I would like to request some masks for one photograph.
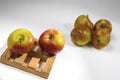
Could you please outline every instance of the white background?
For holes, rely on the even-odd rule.
[[[119,49],[120,43],[120,11],[119,9],[120,1],[118,0],[68,0],[18,0],[0,0],[0,55],[3,53],[7,46],[6,43],[8,37],[11,32],[16,29],[21,27],[29,29],[33,34],[36,38],[39,38],[40,34],[45,30],[49,28],[55,28],[59,30],[64,34],[66,42],[64,49],[58,54],[52,69],[49,77],[48,80],[120,80],[120,47]],[[70,33],[73,28],[74,22],[77,17],[82,14],[89,15],[90,20],[94,23],[98,20],[102,18],[108,19],[112,24],[113,28],[111,35],[111,40],[108,46],[102,50],[98,50],[93,47],[83,46],[85,47],[79,47],[74,45],[71,41],[70,37]],[[40,77],[9,66],[0,63],[0,80],[47,80],[45,79]]]

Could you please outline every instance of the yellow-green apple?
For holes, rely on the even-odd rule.
[[[23,54],[28,52],[34,45],[34,37],[30,31],[24,28],[19,28],[15,30],[9,35],[7,42],[8,48],[12,53],[19,54]]]
[[[82,26],[87,27],[91,30],[93,30],[94,27],[92,22],[90,20],[87,14],[87,16],[85,15],[80,15],[80,17],[79,15],[75,21],[74,26],[75,27],[81,27]]]
[[[39,38],[39,41],[38,41],[41,48],[45,51],[51,54],[56,54],[62,50],[64,46],[65,42],[64,36],[61,31],[60,31],[56,29],[48,29],[42,33]]]
[[[82,46],[88,44],[91,40],[91,30],[89,28],[82,26],[81,27],[77,27],[72,30],[70,36],[73,43],[79,46]]]
[[[98,29],[93,32],[92,41],[94,47],[98,49],[100,49],[106,47],[110,41],[110,33],[108,28],[103,28],[105,29]]]
[[[112,26],[110,22],[108,20],[104,19],[101,19],[99,20],[95,23],[94,30],[106,28],[108,28],[110,33],[112,30]]]

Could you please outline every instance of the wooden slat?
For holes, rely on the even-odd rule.
[[[29,64],[27,65],[30,67],[35,69],[36,68],[38,63],[40,59],[41,58],[37,58],[33,57],[32,58]]]
[[[39,68],[34,69],[39,72],[41,72],[41,70],[43,69]]]
[[[15,59],[15,62],[20,64],[24,64],[24,60],[26,59],[27,55],[27,53],[26,53],[21,56]]]
[[[44,66],[43,71],[43,72],[48,73],[49,73],[52,67],[54,60],[56,57],[57,56],[53,56],[49,58],[48,58]]]
[[[10,58],[9,60],[10,62],[14,62],[15,59]]]
[[[8,48],[4,51],[4,52],[2,56],[1,55],[1,59],[3,57],[7,59],[9,59],[11,55],[11,53]]]
[[[49,75],[51,69],[56,56],[55,55],[51,56],[51,55],[43,53],[44,52],[41,48],[35,49],[38,50],[34,52],[34,50],[33,52],[31,48],[31,51],[27,53],[22,55],[22,56],[16,54],[12,54],[9,50],[8,47],[3,54],[2,54],[0,58],[0,62],[6,64],[17,68],[23,70],[37,75],[47,79]],[[45,62],[44,66],[42,67],[40,67],[41,64],[40,63],[41,61]],[[38,46],[38,43],[36,42],[35,46]],[[31,54],[28,54],[29,53]]]

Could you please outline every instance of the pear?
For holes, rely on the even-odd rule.
[[[101,49],[105,47],[109,44],[110,40],[110,33],[108,28],[103,28],[105,29],[98,29],[93,32],[92,41],[93,46],[98,49]]]
[[[101,19],[99,20],[95,23],[94,30],[98,29],[96,30],[105,28],[109,29],[110,34],[112,30],[112,25],[111,24],[108,20],[104,19]]]
[[[80,15],[80,17],[79,15],[75,21],[74,26],[75,27],[81,27],[82,26],[87,27],[91,30],[93,30],[94,27],[92,22],[90,20],[88,16],[89,15]]]

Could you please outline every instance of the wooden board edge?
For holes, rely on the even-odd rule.
[[[4,59],[1,60],[0,58],[1,63],[2,63],[15,68],[29,73],[39,76],[44,77],[42,78],[48,79],[49,74],[45,75],[44,76],[43,72],[40,72],[33,69],[29,67],[26,67],[20,64],[13,62],[15,63],[8,61],[10,60]]]
[[[8,52],[8,48],[2,53],[4,54],[0,55],[0,63],[7,64],[5,65],[11,66],[18,69],[22,70],[26,72],[28,72],[32,74],[37,75],[46,79],[48,79],[48,78],[50,74],[50,72],[54,63],[56,56],[54,56],[54,59],[50,68],[50,71],[46,72],[45,70],[45,73],[43,69],[40,71],[38,71],[30,67],[29,68],[27,64],[27,66],[20,65],[22,64],[17,63],[13,60],[12,62],[9,58],[9,57],[6,56],[11,56],[11,54],[8,55],[7,52]]]
[[[0,58],[0,63],[2,63],[1,60],[1,55]]]

